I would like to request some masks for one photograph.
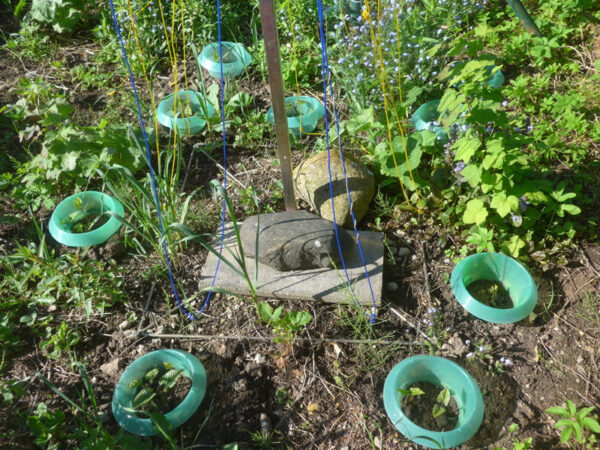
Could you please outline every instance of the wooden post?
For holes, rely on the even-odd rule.
[[[275,6],[273,0],[260,0],[260,11],[265,47],[272,104],[274,116],[276,136],[282,176],[283,194],[286,211],[296,210],[296,206],[293,185],[291,157],[286,113],[285,108],[285,101],[281,68],[278,35],[275,20]]]

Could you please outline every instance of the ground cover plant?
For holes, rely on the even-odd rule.
[[[284,210],[274,127],[266,120],[271,101],[258,1],[221,1],[193,0],[112,1],[139,100],[139,112],[110,6],[75,0],[6,1],[0,3],[0,410],[0,445],[7,448],[416,448],[387,417],[381,397],[386,376],[395,365],[411,355],[430,354],[451,358],[471,374],[483,394],[485,413],[480,430],[462,448],[599,448],[600,248],[597,237],[600,203],[600,7],[594,0],[524,0],[542,36],[528,34],[506,2],[463,0],[276,1],[276,15],[286,96],[307,95],[323,102],[323,51],[327,50],[327,127],[322,119],[313,132],[290,136],[293,166],[318,152],[342,148],[369,166],[376,176],[376,195],[358,229],[382,232],[385,249],[383,299],[373,323],[362,306],[276,300],[197,289],[201,271],[223,217],[239,222],[253,214]],[[474,318],[456,302],[450,284],[451,271],[464,256],[487,251],[507,254],[525,265],[538,287],[538,304],[529,317],[515,324],[493,324]],[[138,408],[153,421],[157,436],[141,438],[120,429],[111,412],[112,391],[126,366],[151,350],[176,347],[196,355],[207,370],[207,393],[198,411],[180,428],[172,429],[163,415],[173,406],[163,394],[174,384],[184,398],[188,379],[168,366],[139,380]],[[125,210],[121,230],[101,246],[68,249],[54,240],[47,229],[52,211],[67,196],[90,189],[118,198]],[[439,430],[454,426],[457,409],[449,389],[421,383],[403,391],[414,421]],[[196,135],[159,124],[156,111],[161,100],[180,90],[196,91],[215,111]],[[203,47],[218,40],[219,15],[222,40],[244,44],[254,59],[239,77],[217,81],[196,60]],[[487,305],[509,310],[513,304],[504,284],[486,281],[468,285],[471,294]],[[411,119],[421,105],[437,100],[427,126],[420,130]],[[72,223],[72,231],[80,234],[103,225],[99,222]],[[176,119],[196,113],[175,102],[170,112]],[[255,282],[244,267],[240,274],[254,295]],[[240,255],[225,254],[222,264],[240,262]],[[503,83],[490,82],[502,72]]]

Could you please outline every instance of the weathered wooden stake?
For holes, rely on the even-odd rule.
[[[262,25],[268,69],[268,73],[275,124],[276,135],[281,169],[284,201],[286,210],[291,211],[296,209],[295,199],[293,186],[292,169],[285,101],[280,61],[279,42],[275,19],[275,6],[273,0],[259,0]]]

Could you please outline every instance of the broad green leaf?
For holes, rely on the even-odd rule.
[[[581,427],[578,423],[573,422],[572,425],[576,441],[581,444],[584,442],[583,435]]]
[[[141,390],[135,397],[133,401],[133,408],[138,409],[142,406],[150,401],[154,398],[156,394],[151,388],[148,387]]]
[[[158,368],[154,368],[146,373],[144,377],[147,380],[151,380],[155,378],[159,373],[159,369]]]
[[[501,217],[505,217],[509,212],[517,210],[519,206],[519,202],[517,197],[513,195],[506,196],[505,192],[495,193],[490,204],[491,207],[497,210],[498,213]]]
[[[483,172],[481,176],[481,183],[482,193],[486,193],[493,189],[497,189],[500,183],[501,183],[501,179],[500,175],[496,174],[492,174],[489,172]]]
[[[460,173],[464,176],[471,187],[475,187],[479,185],[481,180],[481,176],[482,172],[480,168],[472,164],[468,164],[465,168],[464,167]]]
[[[577,412],[575,404],[570,399],[566,399],[566,405],[571,417],[575,417]]]
[[[448,406],[451,396],[450,392],[448,388],[444,388],[439,394],[437,398],[437,402],[442,405],[444,406]]]
[[[519,236],[513,235],[508,242],[503,245],[503,249],[507,251],[513,258],[518,258],[519,254],[521,248],[525,247],[525,243]]]
[[[561,443],[564,444],[568,441],[572,434],[573,430],[571,427],[565,427],[561,433],[560,440],[561,438]]]
[[[456,152],[454,160],[461,160],[468,163],[477,150],[481,147],[481,143],[479,139],[471,138],[466,136],[457,140],[452,147]]]
[[[257,306],[258,311],[259,315],[264,322],[269,323],[273,314],[273,310],[271,306],[266,302],[260,302]]]
[[[272,315],[272,321],[276,321],[280,316],[282,312],[283,308],[284,307],[280,306],[276,308]]]
[[[69,171],[75,170],[77,166],[77,161],[79,154],[79,152],[69,152],[64,154],[63,153],[61,166],[62,170]]]
[[[478,199],[471,199],[467,204],[467,206],[463,216],[463,222],[466,224],[475,224],[480,225],[484,223],[488,215],[488,212],[482,201]]]
[[[578,207],[574,205],[570,204],[562,204],[560,207],[561,211],[565,212],[572,215],[577,215],[581,213],[581,209]]]
[[[580,421],[588,415],[588,414],[596,408],[593,407],[584,407],[578,411],[576,417],[577,421]]]
[[[600,435],[600,425],[597,420],[594,419],[590,417],[584,417],[581,422],[583,426],[584,426],[594,433],[599,433]]]
[[[433,418],[436,418],[445,413],[446,409],[442,406],[438,404],[435,404],[433,407]]]

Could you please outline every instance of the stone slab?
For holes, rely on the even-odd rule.
[[[340,263],[337,270],[325,268],[280,272],[259,262],[256,292],[259,297],[264,297],[282,299],[313,300],[331,303],[349,303],[353,302],[344,271]],[[381,232],[361,231],[359,235],[369,279],[376,305],[380,306],[382,290],[384,251]],[[356,244],[354,251],[345,261],[348,275],[359,303],[367,306],[373,304],[371,292],[358,247]],[[247,283],[226,264],[221,261],[215,283],[216,287],[241,295],[249,295]],[[214,254],[209,252],[199,282],[199,288],[203,289],[211,285],[218,259]],[[236,266],[225,246],[235,254],[239,254],[237,244],[231,223],[226,223],[223,253]],[[247,256],[246,264],[250,277],[254,280],[255,266],[255,259]],[[348,231],[350,235],[356,240],[355,232]],[[214,246],[218,250],[219,246],[218,242]],[[219,230],[216,236],[221,236]]]

